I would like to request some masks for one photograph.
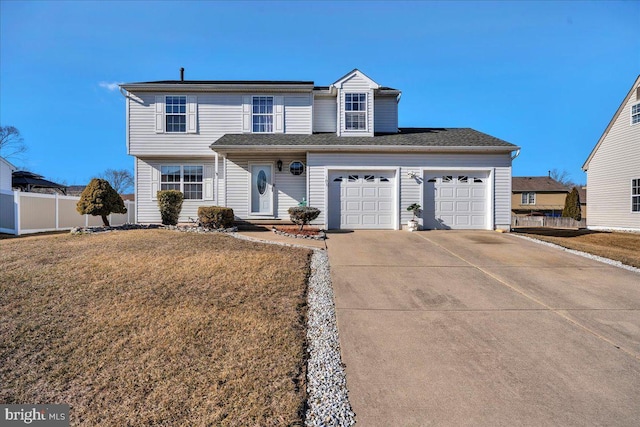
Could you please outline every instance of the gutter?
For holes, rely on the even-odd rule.
[[[519,153],[520,147],[511,147],[489,146],[477,147],[459,146],[451,147],[435,146],[431,147],[427,146],[386,146],[364,145],[244,145],[240,146],[236,145],[218,145],[214,143],[209,146],[214,151],[234,152],[259,151],[263,151],[267,150],[272,151],[296,152],[305,151],[344,152],[353,151],[362,152],[367,151],[372,152],[376,151],[389,152],[462,152],[481,153],[485,152],[506,153],[510,153],[515,150]]]
[[[313,92],[313,85],[305,84],[274,84],[270,85],[258,84],[200,84],[181,83],[179,84],[157,83],[143,83],[141,84],[124,84],[120,87],[128,91],[133,92],[155,91],[172,92],[238,92],[257,91],[261,93],[276,92],[292,92],[309,93]]]

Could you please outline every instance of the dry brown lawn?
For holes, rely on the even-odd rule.
[[[556,244],[567,248],[585,252],[615,260],[634,267],[640,268],[640,233],[604,232],[597,232],[586,230],[569,230],[545,228],[527,228],[525,229],[515,229],[514,231],[527,234],[535,238]]]
[[[310,251],[252,243],[217,234],[196,234],[157,230],[138,230],[74,236],[68,234],[1,240],[0,245],[0,403],[70,403],[71,425],[229,425],[302,425],[305,397],[305,299]]]

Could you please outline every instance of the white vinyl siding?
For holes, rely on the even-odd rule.
[[[309,205],[321,209],[321,214],[315,223],[326,224],[326,170],[337,169],[347,169],[357,167],[366,167],[373,170],[377,167],[386,168],[399,168],[400,186],[399,205],[400,223],[404,224],[413,217],[405,208],[413,203],[422,203],[423,187],[418,180],[408,176],[408,172],[415,172],[421,177],[423,170],[452,169],[457,168],[489,172],[488,192],[492,194],[493,216],[490,221],[495,228],[509,229],[511,214],[511,159],[509,154],[470,154],[382,153],[309,153],[308,157],[307,172],[309,176]]]
[[[639,103],[636,97],[636,88],[631,92],[621,112],[605,136],[589,163],[587,174],[587,227],[597,229],[611,229],[634,230],[640,231],[640,214],[632,211],[630,200],[632,179],[640,178],[640,125],[631,123],[631,106]]]
[[[197,95],[197,103],[194,108],[197,119],[197,133],[164,133],[164,95],[145,93],[131,94],[131,99],[127,100],[129,119],[128,133],[129,143],[129,154],[142,158],[157,156],[198,157],[214,157],[210,145],[223,135],[228,133],[237,134],[243,133],[243,99],[248,100],[249,127],[251,123],[251,94],[215,93]],[[312,130],[312,99],[310,94],[274,94],[275,124],[276,128],[273,132],[278,132],[278,119],[283,120],[280,132],[299,134],[310,134]],[[155,112],[158,105],[160,112]],[[187,125],[191,123],[188,116]],[[278,114],[278,104],[281,108]],[[153,117],[160,115],[159,119]],[[158,133],[158,125],[161,129]]]
[[[275,154],[229,154],[226,161],[227,196],[226,206],[232,208],[236,216],[242,218],[249,218],[249,203],[250,199],[249,188],[250,179],[249,164],[268,163],[275,164],[277,160],[282,160],[284,169],[280,172],[274,167],[274,217],[285,220],[289,220],[288,209],[299,204],[306,195],[306,171],[300,175],[292,175],[289,171],[288,165],[295,160],[306,162],[305,153],[288,153],[280,155]]]
[[[203,199],[192,200],[184,199],[179,221],[184,222],[197,218],[197,209],[201,206],[215,206],[214,175],[215,165],[213,159],[181,159],[177,160],[157,159],[137,159],[136,163],[136,221],[143,223],[160,223],[161,219],[157,203],[156,194],[161,187],[161,167],[178,165],[187,168],[191,166],[201,166],[203,170],[202,185]],[[224,184],[222,178],[219,183],[221,190]]]
[[[313,132],[336,132],[336,124],[337,106],[336,97],[315,97],[313,105]]]
[[[386,96],[384,97],[376,96],[374,100],[375,111],[374,124],[374,131],[382,133],[398,133],[398,103],[395,96]]]

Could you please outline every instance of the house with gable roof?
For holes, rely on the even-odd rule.
[[[582,168],[587,174],[587,187],[589,201],[587,207],[587,228],[598,230],[640,231],[640,74],[631,87],[600,138],[585,162]]]
[[[381,85],[355,68],[328,86],[317,86],[313,81],[258,81],[184,80],[183,69],[179,80],[157,81],[121,84],[121,91],[126,99],[126,140],[128,153],[135,157],[136,220],[142,223],[161,222],[155,194],[160,190],[173,189],[182,191],[185,197],[180,221],[196,218],[198,206],[218,205],[233,208],[237,220],[289,220],[287,209],[303,202],[322,211],[316,225],[328,229],[401,229],[413,216],[406,208],[416,202],[423,207],[419,220],[423,229],[509,229],[511,213],[511,164],[520,147],[503,140],[469,128],[400,128],[397,121],[401,90]]]

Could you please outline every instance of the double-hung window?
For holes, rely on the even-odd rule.
[[[173,133],[186,133],[186,105],[187,101],[186,96],[166,96],[165,101],[165,108],[166,132]]]
[[[534,192],[523,192],[521,196],[521,204],[524,205],[535,205],[535,199],[536,193]]]
[[[345,130],[366,130],[367,126],[367,93],[345,93]]]
[[[632,212],[640,212],[640,178],[636,179],[632,179],[632,193],[631,200]]]
[[[177,190],[182,192],[185,199],[203,200],[203,166],[185,165],[161,165],[161,171],[160,190]]]
[[[274,98],[271,96],[254,96],[252,100],[252,131],[255,133],[272,133],[273,131],[274,113],[273,115]]]
[[[631,110],[631,124],[636,124],[640,123],[640,103],[638,104],[632,105]]]

